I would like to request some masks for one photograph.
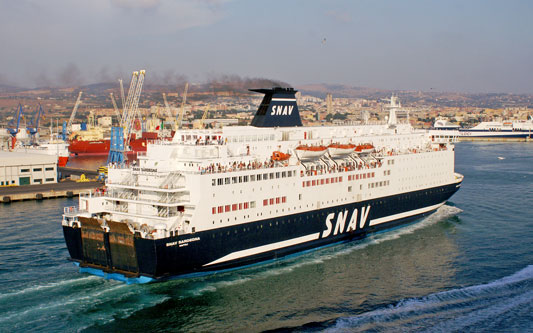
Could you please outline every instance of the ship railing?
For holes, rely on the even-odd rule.
[[[243,162],[234,162],[227,165],[221,165],[218,163],[212,163],[208,166],[199,168],[198,172],[202,174],[215,174],[220,173],[235,172],[249,170],[262,170],[266,169],[275,168],[288,167],[289,165],[276,163],[269,159],[263,162],[255,161],[251,161],[247,163]]]
[[[62,225],[70,226],[71,227],[75,225],[79,227],[80,227],[80,225],[77,214],[82,211],[77,208],[78,207],[72,206],[68,206],[70,207],[64,207],[64,212],[62,220]]]
[[[106,196],[106,191],[107,190],[98,188],[93,191],[86,191],[80,192],[79,197],[82,198],[88,198],[101,197]]]

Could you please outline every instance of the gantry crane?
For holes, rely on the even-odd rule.
[[[12,137],[12,142],[11,149],[14,149],[14,147],[16,143],[17,138],[16,137],[19,132],[19,128],[21,119],[24,119],[23,108],[20,102],[14,119],[12,120],[8,123],[8,127],[7,129],[10,134]],[[16,126],[15,124],[15,120],[16,118]]]
[[[44,111],[40,103],[39,104],[31,118],[29,123],[26,128],[31,137],[31,141],[33,145],[34,144],[36,143],[36,135],[38,131],[39,127],[40,120],[45,117],[44,116]]]

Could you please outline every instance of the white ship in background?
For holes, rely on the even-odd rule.
[[[435,135],[450,135],[455,136],[461,141],[527,141],[533,139],[533,121],[530,119],[525,121],[513,120],[482,122],[471,128],[462,128],[458,125],[449,123],[446,119],[438,118],[435,122],[434,126],[431,130],[438,131],[444,131],[446,132],[435,133]]]
[[[454,146],[452,142],[432,138],[427,131],[415,130],[408,124],[397,124],[393,107],[387,124],[377,125],[302,127],[294,90],[290,88],[252,90],[265,95],[250,126],[238,126],[212,130],[184,130],[176,132],[172,141],[149,144],[145,155],[140,155],[136,166],[110,165],[105,191],[80,195],[79,207],[66,207],[62,222],[65,239],[72,260],[85,272],[129,282],[145,282],[177,276],[194,276],[277,258],[329,244],[363,238],[370,233],[408,223],[433,212],[445,203],[460,187],[463,176],[454,172]]]

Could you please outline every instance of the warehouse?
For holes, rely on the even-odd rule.
[[[57,183],[57,157],[52,155],[48,155],[14,152],[0,151],[0,186],[14,186],[23,185],[44,184]]]

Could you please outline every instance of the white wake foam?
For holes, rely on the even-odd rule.
[[[441,292],[424,297],[404,300],[395,305],[361,314],[356,316],[338,319],[335,326],[328,331],[356,331],[389,329],[394,331],[411,330],[423,330],[448,332],[474,328],[482,322],[485,329],[489,328],[501,315],[505,315],[525,306],[532,307],[533,301],[533,264],[511,275],[489,283]]]

